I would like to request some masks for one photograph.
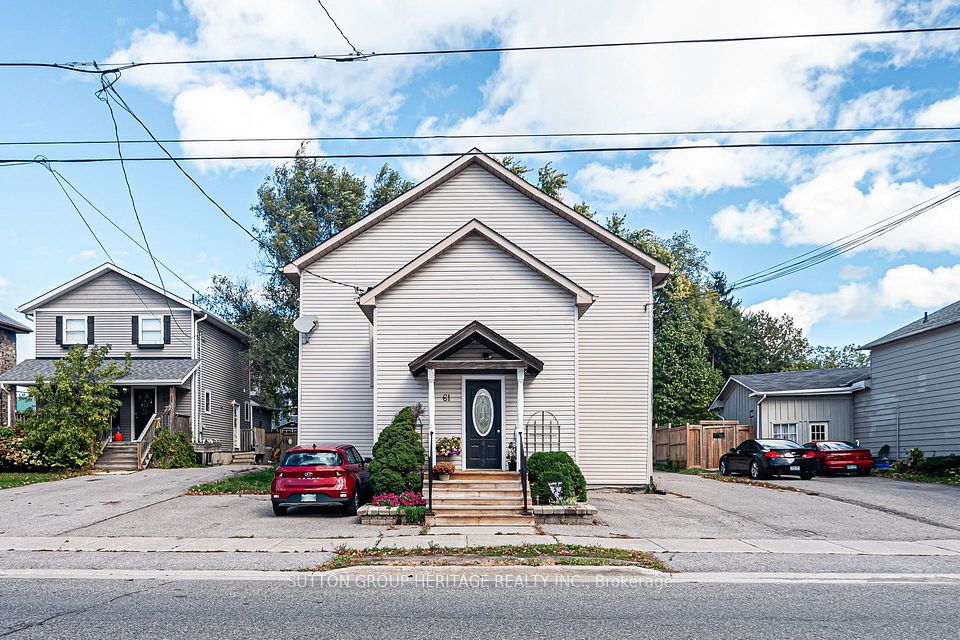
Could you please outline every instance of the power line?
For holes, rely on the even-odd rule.
[[[119,73],[114,81],[105,85],[104,90],[110,93],[116,98],[118,105],[130,115],[175,165],[182,174],[199,190],[202,195],[236,226],[242,230],[262,248],[268,255],[272,255],[286,264],[293,262],[289,257],[276,254],[270,246],[229,213],[202,187],[182,165],[179,159],[175,158],[155,136],[139,116],[137,116],[117,91],[115,87],[116,82],[119,78]],[[357,285],[347,283],[333,279],[311,272],[305,272],[318,279],[355,290],[359,295],[363,288]]]
[[[960,195],[960,184],[944,194],[930,198],[918,204],[838,239],[768,268],[745,277],[733,283],[731,291],[757,286],[812,267],[849,252],[878,238]]]
[[[555,155],[573,153],[617,153],[680,150],[777,148],[812,148],[920,145],[943,145],[960,143],[960,138],[941,139],[875,140],[850,141],[726,143],[659,145],[604,147],[580,147],[549,149],[533,149],[498,151],[498,155]],[[483,151],[451,152],[403,152],[306,154],[238,155],[173,156],[158,142],[166,156],[145,156],[124,158],[126,162],[141,162],[172,161],[179,166],[181,161],[240,161],[244,160],[267,161],[305,159],[325,160],[342,159],[391,159],[461,157],[467,155],[486,155]],[[119,158],[107,157],[47,159],[49,163],[68,164],[81,164],[117,162]],[[33,159],[17,158],[0,159],[0,165],[19,165],[33,163]]]
[[[787,135],[833,133],[922,132],[960,131],[960,126],[904,126],[900,127],[803,128],[759,129],[671,130],[647,131],[540,133],[475,134],[390,135],[348,136],[241,137],[235,138],[180,138],[158,139],[161,144],[226,143],[267,142],[322,142],[341,141],[350,142],[373,141],[406,141],[493,139],[538,139],[594,137],[628,137],[730,135]],[[22,141],[0,141],[0,146],[57,146],[114,145],[116,140],[26,140]],[[122,144],[156,144],[152,139],[122,139]]]
[[[113,81],[108,82],[104,73],[100,77],[102,89],[96,94],[107,106],[111,119],[116,139],[117,152],[126,188],[137,223],[141,232],[145,247],[157,274],[167,307],[171,318],[176,325],[181,334],[186,333],[173,311],[162,274],[152,250],[139,213],[126,168],[122,151],[118,126],[110,98],[112,84],[119,80],[119,74]]]
[[[141,67],[158,66],[207,65],[287,61],[317,61],[350,62],[386,57],[412,57],[569,50],[642,47],[672,45],[687,45],[810,39],[939,33],[960,31],[960,26],[888,29],[751,36],[721,37],[562,44],[419,50],[393,51],[362,53],[355,51],[345,54],[315,54],[276,56],[167,60],[119,63],[101,69],[96,62],[75,62],[61,63],[0,61],[0,67],[21,68],[51,68],[91,74],[113,73]]]
[[[361,58],[365,57],[363,53],[359,50],[347,36],[336,21],[332,16],[323,3],[322,0],[318,0],[318,3],[330,21],[344,40],[353,51],[355,55]]]

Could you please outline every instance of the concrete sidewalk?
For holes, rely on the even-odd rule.
[[[528,534],[451,533],[441,534],[338,538],[277,538],[119,537],[61,536],[27,537],[0,537],[0,551],[149,552],[215,553],[224,552],[263,553],[302,553],[332,551],[339,549],[398,548],[412,549],[433,547],[454,548],[461,547],[559,543],[606,547],[659,553],[790,554],[885,556],[960,556],[960,539],[909,541],[787,539],[714,539],[621,538]]]

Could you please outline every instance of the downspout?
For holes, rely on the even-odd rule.
[[[760,439],[762,436],[762,410],[761,405],[768,395],[764,394],[760,398],[757,403],[757,428],[755,438]]]
[[[193,410],[194,414],[193,427],[193,438],[194,442],[200,442],[202,433],[202,420],[203,412],[201,404],[202,394],[202,374],[201,342],[199,334],[199,324],[207,319],[209,314],[205,313],[202,317],[198,318],[194,323],[194,334],[193,343],[194,354],[197,359],[201,361],[200,365],[195,375],[193,397],[194,395]]]

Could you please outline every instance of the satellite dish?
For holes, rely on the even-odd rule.
[[[300,316],[293,322],[293,326],[301,333],[311,333],[320,320],[317,315],[310,315],[308,316]]]

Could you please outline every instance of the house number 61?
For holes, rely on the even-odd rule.
[[[441,400],[444,402],[449,402],[450,400],[450,394],[448,393],[444,393],[443,395],[442,393]]]

